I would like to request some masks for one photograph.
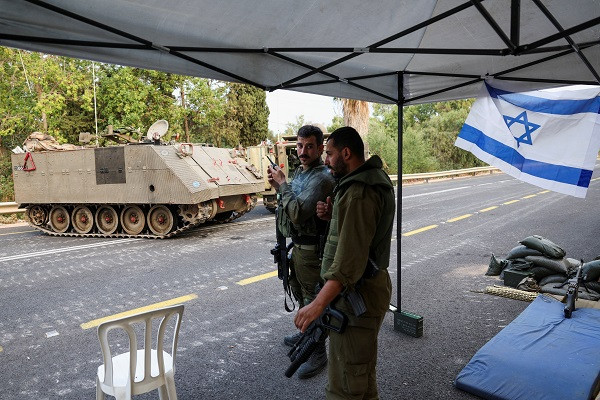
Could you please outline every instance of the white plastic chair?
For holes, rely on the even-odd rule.
[[[179,331],[184,305],[177,305],[106,322],[98,326],[98,335],[102,350],[104,364],[98,367],[96,381],[96,400],[105,400],[105,394],[113,396],[118,400],[130,400],[131,396],[159,389],[159,396],[161,400],[177,400],[174,377],[176,351]],[[108,333],[114,329],[120,329],[126,332],[129,342],[129,351],[118,355],[112,356],[108,340]],[[163,350],[163,343],[166,329],[172,317],[175,317],[171,353]],[[144,348],[138,349],[137,337],[134,328],[135,323],[144,326]],[[156,349],[152,349],[152,326],[153,320],[159,321],[157,334]]]

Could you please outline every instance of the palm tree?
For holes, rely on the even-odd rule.
[[[369,117],[369,107],[368,102],[364,101],[349,99],[342,99],[342,108],[344,123],[344,125],[352,127],[358,131],[365,145],[365,158],[368,158],[368,144],[366,138],[368,133]]]

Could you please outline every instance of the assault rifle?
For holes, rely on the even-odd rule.
[[[283,286],[285,295],[284,300],[284,306],[287,312],[291,312],[296,308],[293,300],[289,283],[290,259],[289,252],[293,246],[293,243],[287,244],[286,238],[279,228],[279,219],[280,207],[282,207],[281,200],[278,194],[278,205],[275,212],[276,218],[275,224],[276,228],[276,244],[274,248],[269,251],[274,257],[274,261],[277,265],[278,273],[278,278],[283,281]],[[270,162],[273,169],[277,169],[279,167],[271,160],[270,156],[266,156]],[[287,298],[289,297],[294,308],[290,309],[287,303]]]
[[[324,343],[327,337],[327,328],[340,334],[345,331],[348,321],[347,316],[342,312],[336,309],[331,305],[337,300],[334,300],[331,304],[327,306],[323,312],[316,320],[312,322],[289,352],[288,355],[292,363],[285,372],[285,376],[290,378],[304,362],[306,362],[317,347],[319,343]]]
[[[578,296],[579,286],[585,286],[584,281],[582,274],[582,266],[580,265],[577,270],[575,277],[567,280],[564,284],[568,284],[567,296],[566,300],[566,304],[564,308],[564,312],[565,318],[571,318],[572,313],[575,309],[575,302]]]

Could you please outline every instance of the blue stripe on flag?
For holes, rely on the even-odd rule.
[[[588,99],[574,100],[556,100],[548,99],[517,93],[510,92],[495,88],[485,83],[488,91],[491,97],[500,99],[518,107],[531,111],[549,114],[566,115],[581,113],[591,113],[600,114],[600,97],[596,97]]]
[[[592,175],[593,171],[589,170],[553,164],[527,159],[514,149],[486,135],[481,131],[469,125],[465,124],[459,134],[459,137],[474,144],[482,150],[497,158],[530,175],[548,180],[584,187],[588,188]]]

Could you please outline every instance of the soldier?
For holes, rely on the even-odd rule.
[[[286,183],[286,177],[282,170],[269,167],[268,178],[271,185],[278,191],[281,198],[281,208],[278,212],[279,226],[284,235],[291,237],[293,244],[291,262],[290,287],[301,308],[315,299],[315,287],[320,281],[321,264],[319,247],[320,237],[326,233],[326,222],[316,217],[316,205],[318,201],[323,201],[332,193],[335,182],[333,177],[322,161],[323,145],[323,133],[320,128],[310,125],[305,125],[298,130],[297,151],[301,164],[295,172],[290,184]],[[327,366],[327,353],[323,343],[298,370],[298,376],[302,379],[315,376]],[[292,347],[300,338],[301,332],[284,337],[284,343]]]
[[[391,293],[391,282],[387,270],[389,264],[390,248],[395,207],[395,200],[393,186],[389,178],[382,169],[382,160],[376,155],[365,162],[363,141],[354,128],[344,127],[333,132],[327,142],[326,163],[339,181],[334,190],[334,201],[319,202],[317,206],[317,216],[331,221],[323,255],[321,277],[326,281],[318,295],[310,304],[299,310],[295,318],[295,325],[304,332],[310,323],[318,317],[329,303],[342,293],[341,297],[334,305],[348,316],[348,325],[344,333],[340,334],[331,331],[329,335],[329,350],[328,383],[326,389],[326,399],[378,399],[376,378],[377,336],[389,304]],[[366,312],[357,317],[346,297],[353,291],[358,292],[364,300]]]

